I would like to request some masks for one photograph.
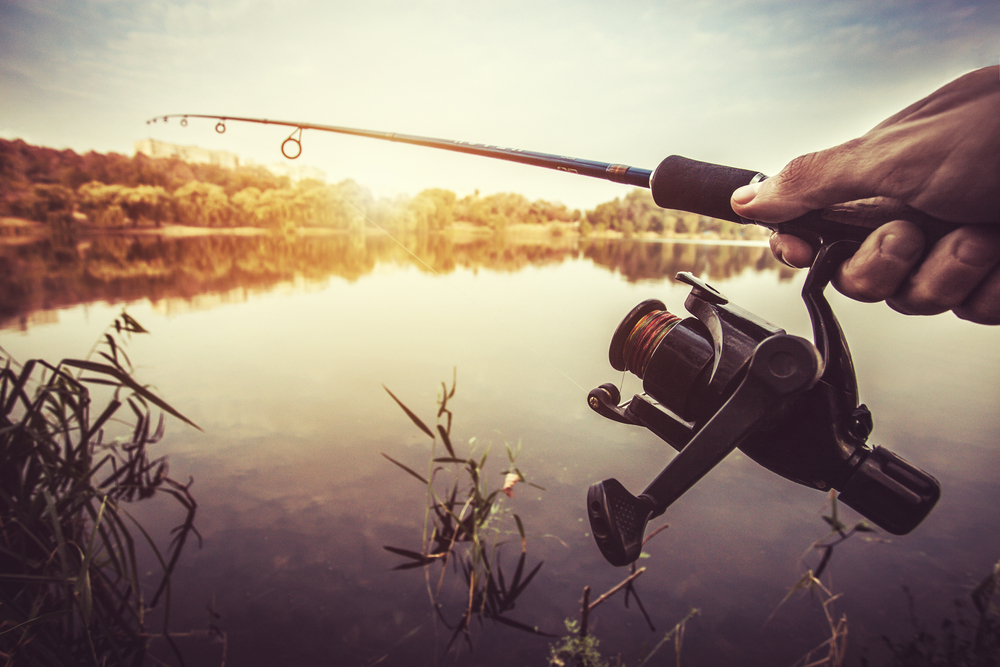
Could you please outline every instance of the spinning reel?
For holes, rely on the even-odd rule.
[[[837,266],[857,250],[858,242],[845,240],[820,247],[801,292],[811,319],[815,343],[789,334],[732,303],[708,284],[683,271],[676,278],[692,287],[684,305],[693,316],[683,320],[667,311],[660,301],[648,300],[635,307],[616,328],[610,347],[610,364],[618,371],[629,371],[643,380],[643,393],[620,405],[620,393],[614,384],[604,384],[589,393],[588,402],[595,411],[611,420],[646,427],[679,452],[637,498],[614,478],[591,485],[586,505],[593,535],[603,555],[614,566],[628,565],[639,557],[647,521],[658,516],[736,448],[767,469],[797,483],[820,490],[837,489],[841,501],[889,533],[900,535],[910,532],[927,516],[941,495],[938,480],[888,450],[865,444],[873,423],[868,407],[859,404],[854,368],[846,339],[823,293]]]

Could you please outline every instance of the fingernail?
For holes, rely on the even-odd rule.
[[[733,193],[732,198],[733,202],[743,205],[748,204],[755,198],[761,186],[762,182],[757,182],[740,187]]]
[[[909,235],[889,234],[882,239],[879,249],[883,254],[897,258],[901,260],[908,261],[916,257],[923,250],[923,243],[921,238],[916,238]]]

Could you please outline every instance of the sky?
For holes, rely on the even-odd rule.
[[[167,114],[216,114],[343,126],[498,145],[652,169],[670,154],[775,174],[791,158],[857,137],[885,118],[965,72],[1000,61],[1000,2],[996,0],[727,0],[621,0],[617,2],[546,0],[350,0],[0,0],[0,137],[63,149],[134,154],[133,141],[145,138],[226,151],[265,165],[279,160],[288,129],[230,122],[224,135],[215,133],[213,121],[145,123]],[[537,168],[369,139],[306,130],[299,163],[322,169],[331,183],[350,177],[382,196],[411,195],[427,187],[447,188],[459,194],[513,192],[585,209],[628,193],[627,186]]]

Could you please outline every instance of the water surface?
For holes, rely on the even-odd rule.
[[[402,560],[383,545],[419,550],[425,493],[420,484],[379,454],[426,471],[430,442],[383,391],[383,384],[431,424],[440,387],[457,373],[453,434],[457,449],[491,447],[489,471],[500,483],[505,443],[523,443],[517,466],[545,492],[521,484],[506,505],[523,518],[528,534],[528,564],[545,563],[510,617],[561,634],[563,619],[576,617],[584,585],[602,593],[628,574],[604,562],[589,534],[583,502],[590,483],[613,476],[637,492],[667,463],[673,451],[649,432],[603,420],[586,406],[586,392],[603,382],[623,382],[606,360],[611,335],[623,315],[644,298],[658,298],[679,314],[688,289],[671,279],[681,269],[707,279],[734,302],[794,333],[812,337],[799,293],[804,275],[778,268],[764,248],[563,239],[523,243],[488,240],[404,239],[409,251],[382,237],[319,238],[101,239],[69,249],[23,247],[7,254],[0,345],[17,359],[82,357],[124,304],[153,335],[134,338],[129,350],[139,376],[203,429],[202,433],[173,421],[157,452],[169,455],[173,478],[193,478],[203,547],[188,550],[173,582],[173,629],[202,628],[211,605],[228,635],[229,665],[436,664],[451,634],[432,614],[423,570],[391,571]],[[868,542],[855,538],[835,550],[828,584],[843,595],[834,608],[849,618],[851,658],[885,662],[880,634],[903,640],[913,635],[903,585],[913,594],[916,615],[933,631],[956,598],[965,599],[1000,556],[997,423],[1000,364],[996,329],[964,323],[949,315],[911,318],[830,295],[854,351],[862,397],[875,413],[872,439],[936,475],[943,487],[942,501],[927,520],[909,536]],[[789,588],[816,559],[808,547],[825,534],[824,495],[779,478],[736,452],[666,512],[670,528],[650,543],[637,589],[658,631],[651,632],[637,609],[616,598],[595,611],[592,621],[605,653],[632,664],[694,605],[703,613],[688,625],[682,664],[790,664],[826,638],[822,608],[808,595],[793,597],[764,625]],[[473,627],[473,653],[462,647],[458,664],[544,664],[550,641],[487,622]],[[179,517],[137,504],[133,509],[164,539]],[[195,642],[186,647],[194,664],[218,664],[218,646]],[[513,568],[520,547],[515,541],[500,550],[503,566]],[[459,604],[460,582],[456,576],[446,603]],[[638,380],[624,379],[623,396],[640,391]]]

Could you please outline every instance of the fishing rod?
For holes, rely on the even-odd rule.
[[[813,341],[793,335],[734,304],[708,284],[683,271],[675,277],[693,288],[684,304],[692,316],[682,320],[657,300],[642,301],[621,321],[612,338],[608,357],[615,371],[629,372],[643,380],[643,392],[624,402],[615,383],[604,383],[587,394],[590,408],[611,421],[646,428],[679,452],[637,497],[614,477],[594,484],[589,488],[586,508],[596,545],[611,565],[624,566],[639,558],[648,521],[659,516],[735,449],[781,477],[813,489],[840,492],[839,499],[886,531],[901,536],[918,527],[940,498],[940,484],[932,475],[888,450],[866,442],[874,424],[870,409],[860,402],[854,367],[846,338],[824,293],[836,271],[876,226],[899,217],[920,225],[931,242],[956,226],[910,208],[844,207],[812,211],[798,218],[774,225],[742,218],[732,211],[729,198],[736,188],[767,178],[760,173],[670,155],[654,170],[515,149],[402,134],[285,121],[204,115],[181,115],[182,127],[192,118],[216,119],[216,131],[223,134],[227,120],[295,127],[281,146],[282,155],[292,160],[302,154],[302,130],[311,129],[392,141],[523,163],[650,189],[656,205],[743,224],[756,224],[804,238],[818,249],[801,293],[812,324]]]
[[[730,206],[731,195],[738,188],[768,178],[760,172],[704,162],[676,155],[665,158],[654,170],[526,150],[398,133],[299,122],[228,116],[195,114],[169,114],[148,119],[148,124],[180,117],[180,126],[187,126],[189,117],[216,120],[215,130],[220,134],[226,132],[226,123],[230,121],[289,127],[296,128],[281,144],[281,153],[288,159],[297,159],[302,153],[302,131],[318,130],[445,150],[551,169],[649,189],[656,204],[662,208],[685,211],[740,224],[752,224],[799,236],[817,248],[839,240],[862,241],[878,226],[894,219],[906,219],[920,226],[932,242],[955,228],[954,224],[939,219],[908,206],[888,207],[834,207],[809,212],[797,218],[777,224],[746,219],[736,214]]]

